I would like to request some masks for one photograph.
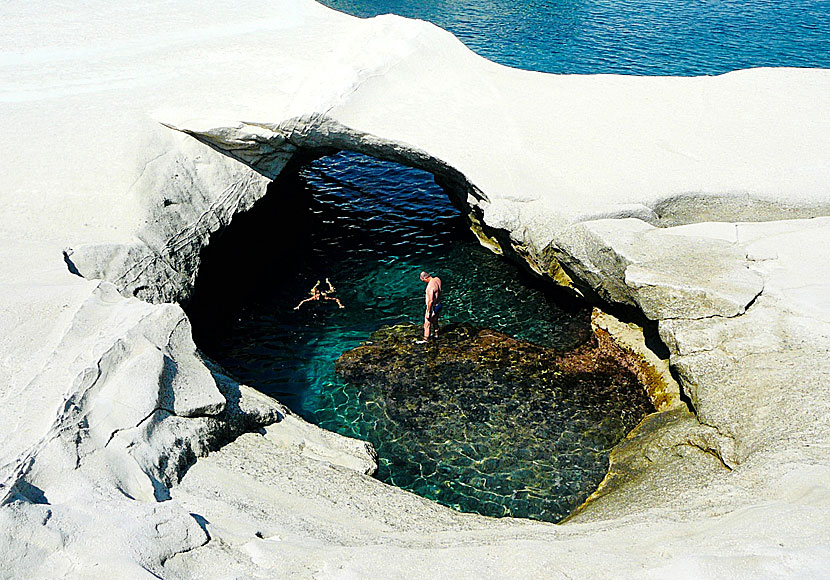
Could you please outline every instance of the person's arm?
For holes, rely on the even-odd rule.
[[[434,297],[434,293],[431,292],[427,294],[426,305],[425,320],[429,320],[433,304]]]
[[[328,293],[332,293],[332,295],[335,291],[335,288],[330,281],[329,278],[326,278],[325,281],[327,283],[328,287]]]

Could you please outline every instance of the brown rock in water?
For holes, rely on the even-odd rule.
[[[586,344],[566,353],[465,324],[444,326],[439,340],[425,345],[414,344],[422,329],[416,325],[386,327],[373,334],[371,340],[339,358],[335,371],[359,389],[364,418],[375,424],[373,439],[381,458],[380,478],[457,508],[495,516],[510,515],[556,521],[567,515],[593,491],[607,471],[609,450],[653,408],[633,369],[631,357],[600,330]]]

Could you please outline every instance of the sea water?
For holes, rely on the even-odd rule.
[[[479,245],[461,215],[429,173],[348,152],[343,152],[314,162],[296,174],[280,179],[271,186],[275,191],[262,200],[253,211],[241,216],[206,249],[194,299],[189,308],[199,346],[247,383],[275,397],[312,422],[330,409],[334,361],[345,351],[355,347],[381,326],[424,320],[425,284],[418,279],[422,269],[440,275],[444,285],[442,322],[467,322],[564,350],[582,343],[590,334],[590,310],[582,304],[563,305],[533,277]],[[309,302],[294,310],[319,280],[324,288],[328,277],[345,308],[340,309],[334,301]]]
[[[339,433],[371,440],[380,452],[379,478],[442,502],[438,491],[458,475],[450,463],[423,479],[423,461],[395,442],[402,440],[373,415],[358,386],[345,383],[334,374],[334,361],[383,325],[423,320],[423,285],[417,278],[421,269],[440,274],[445,286],[444,321],[464,321],[563,350],[581,344],[590,334],[588,309],[562,304],[529,275],[480,247],[443,191],[424,172],[347,153],[319,160],[275,182],[272,192],[250,214],[241,216],[207,248],[194,300],[189,309],[198,345],[244,382],[270,394],[307,419]],[[697,75],[717,74],[752,66],[830,66],[830,10],[826,1],[770,2],[693,1],[684,3],[651,1],[467,2],[426,2],[327,0],[328,5],[362,17],[389,12],[432,21],[454,33],[472,49],[502,64],[546,72]],[[585,469],[551,470],[551,479],[569,494],[587,496],[595,487],[607,467],[607,451],[589,450],[575,461]],[[306,304],[294,310],[316,282],[330,278],[345,309],[332,302]],[[471,495],[443,502],[462,510],[493,514],[491,497]],[[552,514],[543,508],[515,510],[505,498],[499,515],[525,515],[555,520],[567,514],[573,503]]]
[[[366,17],[389,13],[430,21],[452,32],[471,49],[485,57],[508,66],[551,73],[665,75],[713,75],[749,67],[830,67],[830,3],[826,0],[583,0],[539,0],[494,2],[482,0],[412,2],[407,0],[323,0],[323,4],[357,16]]]

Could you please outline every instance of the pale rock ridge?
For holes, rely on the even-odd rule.
[[[248,210],[266,191],[268,180],[246,167],[178,135],[173,135],[168,149],[150,161],[131,188],[141,193],[146,215],[142,226],[136,233],[134,241],[128,244],[87,244],[65,250],[66,259],[85,278],[111,280],[124,294],[156,302],[187,301],[193,288],[198,270],[199,252],[209,241],[210,235],[230,223],[234,214]]]
[[[27,428],[28,441],[19,434],[16,443],[26,446],[13,452],[7,447],[2,473],[3,503],[12,500],[19,491],[34,488],[48,489],[53,497],[62,493],[64,474],[37,470],[38,457],[46,455],[78,472],[93,471],[93,479],[108,478],[113,486],[129,497],[152,500],[180,475],[182,463],[196,446],[202,454],[207,432],[202,422],[188,420],[218,416],[225,410],[226,399],[213,384],[210,373],[196,356],[188,320],[179,307],[172,305],[153,306],[131,299],[126,309],[114,286],[100,281],[74,314],[51,358],[37,375],[21,387],[40,391],[62,374],[69,379],[69,387],[50,422],[48,413],[38,413],[47,420]],[[176,447],[162,444],[175,432],[181,441]],[[162,422],[162,417],[176,417],[174,421]]]
[[[821,306],[823,298],[830,290],[830,272],[823,262],[785,261],[767,252],[764,259],[748,262],[754,275],[765,280],[764,288],[744,294],[746,313],[696,317],[693,309],[686,317],[661,317],[659,325],[661,337],[672,353],[671,362],[701,422],[712,427],[731,441],[730,450],[719,454],[726,464],[734,467],[754,451],[778,444],[793,436],[795,425],[812,426],[826,422],[827,397],[817,394],[816,387],[825,383],[830,368],[827,364],[829,318]],[[737,255],[759,254],[758,239],[784,253],[805,246],[814,247],[815,239],[825,239],[830,233],[830,218],[817,218],[812,220],[729,225],[725,224],[707,224],[662,230],[662,238],[683,237],[695,246],[686,255],[708,247],[699,240],[724,241],[724,232],[735,236],[733,246]],[[801,310],[791,297],[810,291],[819,309]],[[705,284],[715,285],[721,283],[711,269],[699,268]],[[602,278],[603,273],[612,274],[617,264],[606,261],[592,273]],[[740,231],[754,232],[751,236],[734,235]],[[781,409],[789,409],[785,416],[778,416]],[[732,283],[731,278],[725,285],[729,289]]]
[[[561,264],[579,280],[587,284],[605,300],[636,306],[651,320],[739,315],[763,290],[763,278],[750,270],[746,252],[724,240],[671,235],[672,229],[659,229],[632,218],[620,220],[601,220],[582,223],[569,227],[557,237],[554,252]]]
[[[206,368],[197,361],[185,314],[175,305],[156,306],[122,298],[110,283],[85,283],[86,292],[64,325],[59,341],[37,373],[18,387],[47,394],[55,383],[68,387],[60,400],[46,400],[20,423],[14,446],[5,446],[2,471],[3,517],[41,518],[41,529],[32,535],[18,535],[13,526],[0,528],[0,543],[7,548],[4,570],[14,576],[58,576],[83,574],[89,543],[96,545],[99,555],[121,568],[120,577],[142,577],[144,566],[153,566],[176,552],[203,544],[208,537],[192,517],[171,505],[158,504],[188,462],[207,451],[206,443],[215,437],[208,423],[223,412],[226,400],[216,388]]]
[[[23,422],[13,446],[3,447],[0,547],[4,552],[4,572],[14,577],[94,577],[98,573],[90,565],[90,546],[94,546],[94,560],[113,567],[113,578],[157,577],[164,562],[173,555],[200,547],[210,540],[203,518],[170,501],[170,490],[197,459],[245,433],[268,427],[268,437],[294,454],[311,456],[330,465],[342,462],[367,474],[377,469],[370,449],[364,442],[351,441],[305,424],[272,399],[234,381],[209,361],[206,368],[191,339],[189,322],[179,306],[171,304],[154,305],[120,296],[112,283],[84,282],[87,293],[74,309],[48,362],[23,386],[25,390],[48,392],[50,383],[66,381],[69,387],[50,415],[47,407],[31,413],[32,421]],[[19,526],[33,526],[29,532],[19,533]]]

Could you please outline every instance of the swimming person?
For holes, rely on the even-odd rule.
[[[320,283],[319,279],[310,291],[311,296],[301,301],[293,310],[299,310],[302,305],[307,302],[324,300],[335,301],[341,310],[345,307],[338,298],[330,295],[334,293],[335,289],[327,277],[326,282],[329,288],[325,291],[320,290]]]
[[[431,330],[434,330],[434,335],[437,340],[439,330],[438,323],[438,316],[442,308],[441,300],[442,284],[440,278],[433,276],[423,270],[420,274],[420,280],[427,284],[425,292],[426,308],[424,322],[424,339],[415,342],[421,344],[426,343],[429,339],[431,334]]]

